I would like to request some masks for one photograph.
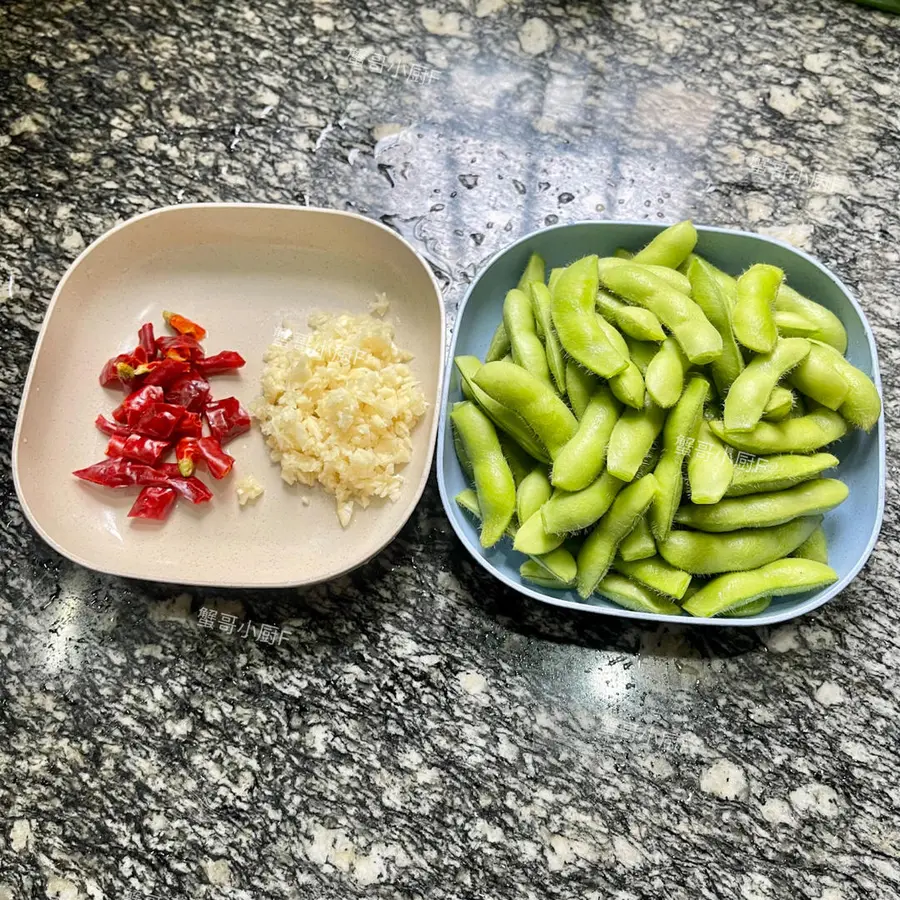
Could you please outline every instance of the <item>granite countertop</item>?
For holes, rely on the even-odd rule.
[[[486,898],[797,898],[849,900],[900,895],[900,795],[895,767],[900,733],[900,644],[897,452],[900,193],[900,19],[835,0],[626,0],[561,6],[503,0],[459,0],[436,5],[312,2],[11,0],[0,8],[0,497],[0,900],[31,898]],[[358,211],[395,227],[431,262],[443,285],[450,323],[468,283],[495,250],[543,224],[595,218],[682,219],[773,233],[811,252],[855,290],[868,314],[880,347],[888,427],[889,482],[884,530],[867,568],[839,598],[810,616],[770,629],[655,627],[545,608],[498,586],[467,556],[444,517],[434,479],[401,536],[367,566],[331,584],[299,591],[216,592],[124,581],[84,571],[47,548],[24,520],[12,487],[9,452],[20,393],[47,302],[66,265],[95,237],[136,213],[172,203],[225,200],[306,204]],[[206,628],[203,607],[282,629],[275,643]]]

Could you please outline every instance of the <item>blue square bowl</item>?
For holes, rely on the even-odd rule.
[[[850,489],[848,500],[825,516],[824,527],[828,539],[829,561],[840,577],[836,583],[822,590],[775,599],[765,612],[754,617],[707,619],[636,612],[624,609],[599,596],[583,602],[575,591],[546,590],[522,581],[518,569],[524,558],[506,539],[489,549],[482,549],[474,522],[455,504],[454,496],[468,486],[455,454],[447,413],[451,403],[463,399],[453,357],[470,354],[483,359],[496,326],[502,320],[502,306],[506,291],[515,286],[532,252],[543,256],[549,269],[565,265],[587,254],[611,255],[618,246],[637,250],[666,226],[633,222],[587,222],[547,228],[529,235],[497,254],[473,283],[459,309],[445,379],[437,451],[438,479],[442,502],[457,535],[477,562],[506,585],[528,596],[556,606],[635,619],[735,626],[764,625],[783,621],[814,610],[842,591],[862,568],[874,547],[882,523],[885,488],[885,441],[883,416],[869,434],[854,430],[828,450],[841,460],[836,474]],[[842,320],[848,335],[847,359],[869,375],[881,391],[876,345],[865,314],[840,280],[808,255],[774,239],[750,233],[699,226],[697,252],[727,272],[736,275],[754,263],[770,263],[783,269],[791,286],[833,311]]]

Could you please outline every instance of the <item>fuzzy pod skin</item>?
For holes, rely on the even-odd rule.
[[[659,342],[665,340],[665,334],[657,317],[648,310],[641,307],[630,306],[603,290],[599,290],[596,301],[598,312],[612,324],[619,328],[623,334],[636,340]]]
[[[516,511],[519,522],[523,523],[528,519],[550,498],[552,490],[546,468],[542,466],[535,466],[517,486],[516,503]]]
[[[809,340],[810,352],[790,375],[788,381],[802,394],[833,411],[838,411],[847,398],[849,391],[849,384],[841,373],[840,367],[834,364],[834,360],[829,351],[836,352],[831,348],[816,341]]]
[[[644,379],[647,391],[654,403],[663,408],[673,408],[683,393],[686,372],[691,365],[674,338],[666,338],[647,367]]]
[[[676,270],[691,253],[696,245],[698,237],[695,227],[689,219],[668,227],[657,235],[643,248],[634,255],[633,261],[644,264],[665,266]]]
[[[847,348],[847,336],[843,325],[836,315],[818,303],[805,297],[786,284],[781,284],[775,298],[775,310],[795,313],[816,326],[816,330],[807,336],[811,339],[815,339],[830,345],[843,355]]]
[[[680,607],[669,599],[658,594],[642,585],[638,584],[619,574],[610,572],[597,585],[596,593],[629,610],[668,615],[681,615],[682,611]]]
[[[569,359],[566,364],[566,391],[570,405],[577,419],[581,419],[590,400],[601,383],[597,375],[585,369],[573,360]]]
[[[712,432],[706,420],[702,420],[699,424],[696,440],[688,463],[687,470],[691,502],[704,505],[718,503],[726,493],[733,481],[735,467],[721,440]]]
[[[633,480],[639,468],[662,429],[667,412],[648,400],[642,410],[625,409],[613,428],[607,451],[607,470],[613,475],[625,481]]]
[[[881,416],[882,406],[881,398],[872,380],[864,373],[844,358],[837,350],[819,341],[817,345],[830,359],[833,366],[848,386],[847,397],[838,409],[843,418],[856,427],[869,432]]]
[[[737,497],[771,491],[780,491],[817,477],[823,472],[838,465],[839,459],[830,453],[819,453],[811,455],[796,455],[790,454],[761,457],[752,465],[738,465],[733,467],[733,475],[724,497]]]
[[[627,562],[649,558],[656,555],[656,546],[646,513],[637,524],[632,532],[624,538],[619,547],[619,554],[622,559]]]
[[[786,419],[777,423],[761,422],[749,432],[728,432],[721,420],[711,420],[710,427],[719,438],[734,448],[753,454],[764,455],[783,453],[809,453],[817,451],[844,436],[848,430],[848,425],[840,414],[826,409],[818,409],[804,416]]]
[[[803,558],[808,559],[828,565],[828,556],[827,539],[825,533],[824,528],[820,526],[811,534],[809,538],[790,555],[797,558]]]
[[[577,492],[555,491],[550,500],[542,506],[541,511],[545,530],[554,534],[565,534],[581,530],[594,524],[604,515],[626,483],[605,471],[589,486]]]
[[[537,330],[544,343],[547,362],[557,389],[563,395],[566,391],[566,362],[552,320],[552,314],[551,310],[552,298],[548,288],[541,282],[534,282],[530,286]]]
[[[638,409],[643,407],[645,396],[645,386],[643,377],[635,363],[631,360],[625,340],[616,328],[598,314],[597,318],[601,328],[604,332],[613,347],[627,359],[626,367],[618,374],[607,380],[614,396],[627,406]]]
[[[612,566],[613,570],[653,590],[666,595],[676,600],[681,600],[691,583],[691,575],[668,564],[665,560],[658,556],[650,558],[629,562],[617,557]]]
[[[672,288],[687,295],[692,291],[689,279],[683,274],[670,267],[652,264],[640,263],[633,258],[630,262],[635,265],[640,265],[642,269],[658,278]],[[599,259],[598,266],[607,268],[626,264],[628,261],[615,257],[603,257]]]
[[[515,289],[507,293],[503,306],[503,320],[505,329],[510,341],[513,361],[552,387],[553,383],[543,344],[538,336],[533,307],[530,297],[523,291]]]
[[[621,411],[621,405],[606,385],[601,385],[589,402],[578,424],[578,429],[575,434],[559,453],[554,462],[551,478],[553,486],[568,491],[579,491],[591,484],[600,474],[604,466],[609,439]]]
[[[774,319],[774,301],[784,277],[783,271],[774,266],[763,264],[757,264],[752,266],[738,278],[736,302],[733,313],[733,326],[736,339],[745,347],[758,353],[767,354],[775,350],[778,334]]]

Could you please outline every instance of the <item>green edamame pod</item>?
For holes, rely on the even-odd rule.
[[[633,253],[624,248],[621,247],[614,249],[613,256],[620,259],[624,259],[628,260],[633,258]]]
[[[474,516],[479,522],[481,519],[481,513],[477,498],[477,492],[473,489],[467,488],[457,494],[454,499],[460,507]]]
[[[790,383],[799,391],[829,409],[838,411],[847,398],[850,388],[840,369],[835,366],[833,357],[828,351],[837,352],[832,348],[817,341],[809,340],[810,351],[788,378]]]
[[[580,420],[577,431],[555,458],[551,474],[552,486],[571,492],[580,490],[591,484],[600,474],[604,465],[609,438],[621,411],[621,406],[606,385],[601,385],[589,402]]]
[[[607,511],[626,483],[604,471],[592,484],[580,491],[570,492],[555,489],[551,499],[540,508],[545,530],[553,534],[565,534],[577,531],[595,524]]]
[[[516,492],[513,477],[502,451],[493,425],[490,420],[474,403],[467,401],[456,405],[450,414],[472,466],[479,507],[482,515],[481,542],[484,547],[493,546],[500,538],[508,526],[515,511]]]
[[[511,344],[513,361],[541,380],[552,386],[550,371],[543,345],[537,335],[533,308],[530,298],[522,291],[515,289],[507,293],[503,307],[503,319],[505,328]]]
[[[777,386],[773,390],[765,406],[762,417],[767,421],[780,421],[789,415],[795,406],[795,398],[793,392],[789,389]]]
[[[683,597],[691,581],[691,575],[670,565],[658,555],[650,558],[629,562],[617,556],[612,565],[613,569],[623,575],[660,593],[665,594],[677,600]]]
[[[723,344],[722,354],[710,364],[712,377],[719,393],[725,395],[733,382],[742,371],[744,364],[742,355],[735,338],[732,323],[732,309],[736,295],[736,283],[702,258],[692,255],[688,263],[687,271],[692,287],[692,297],[722,338]],[[720,276],[730,280],[733,286],[723,281]]]
[[[641,409],[644,403],[645,387],[643,378],[635,363],[630,358],[627,345],[623,337],[614,326],[609,323],[601,316],[597,314],[597,320],[612,346],[627,360],[625,370],[608,379],[613,395],[626,405],[636,409]]]
[[[849,428],[840,414],[821,408],[801,417],[789,418],[777,423],[761,422],[750,432],[727,432],[721,419],[711,421],[710,426],[714,433],[727,444],[745,452],[761,455],[780,453],[808,453],[818,450],[845,435]]]
[[[531,582],[545,588],[560,590],[569,590],[570,584],[558,578],[550,573],[534,559],[529,559],[522,563],[519,569],[519,573],[523,580]]]
[[[634,339],[626,335],[625,339],[628,349],[630,357],[637,366],[643,377],[646,377],[646,371],[650,363],[657,353],[659,349],[659,344],[646,341],[642,341]]]
[[[473,478],[473,471],[471,463],[466,452],[465,447],[460,437],[456,426],[451,418],[451,429],[454,448],[457,458],[464,473],[470,482]],[[459,404],[454,404],[452,408],[454,408]]]
[[[708,533],[676,529],[671,532],[667,540],[658,543],[659,554],[674,567],[699,575],[753,569],[788,555],[803,543],[821,523],[821,515],[792,520],[784,525],[764,528],[752,528],[720,533]]]
[[[876,423],[881,414],[882,405],[880,395],[872,380],[864,373],[848,361],[834,348],[822,342],[816,344],[831,360],[834,368],[848,386],[847,396],[838,411],[842,417],[853,425],[866,431],[870,430]]]
[[[663,431],[663,451],[654,472],[658,484],[658,488],[649,513],[650,528],[656,541],[664,541],[668,536],[683,493],[683,456],[696,442],[697,433],[710,385],[703,376],[693,376],[689,382],[676,406],[667,418]]]
[[[640,265],[646,271],[654,275],[674,289],[686,294],[690,294],[691,288],[690,281],[686,276],[675,269],[663,266],[639,263],[635,260],[630,260],[631,264]],[[599,260],[599,265],[609,267],[626,264],[628,261],[615,257],[604,257]]]
[[[648,310],[641,307],[628,305],[604,291],[599,289],[596,303],[598,311],[612,324],[621,329],[623,334],[638,340],[659,342],[665,340],[665,334],[657,317]]]
[[[624,538],[619,547],[619,557],[628,562],[649,558],[656,555],[656,546],[646,513],[637,524],[632,532]]]
[[[615,573],[609,573],[600,582],[596,590],[598,594],[627,609],[640,612],[648,612],[667,615],[682,615],[681,607],[671,601],[624,577]]]
[[[532,471],[537,461],[515,440],[504,431],[500,430],[498,436],[502,450],[512,473],[517,488],[525,477]]]
[[[775,309],[774,320],[780,337],[813,337],[817,330],[817,325],[798,313]]]
[[[779,380],[809,353],[810,342],[802,338],[786,338],[778,340],[776,335],[776,342],[771,352],[762,353],[754,358],[734,381],[726,397],[724,408],[724,423],[728,432],[750,432],[761,419],[771,395]]]
[[[481,362],[475,356],[457,356],[454,362],[461,376],[464,394],[481,408],[495,424],[512,438],[537,461],[549,463],[550,457],[546,449],[535,436],[525,421],[515,412],[492,398],[474,382],[475,374],[482,368]],[[503,365],[515,365],[510,362],[504,362]]]
[[[718,615],[764,596],[784,595],[821,588],[837,580],[838,574],[828,566],[814,561],[802,559],[781,559],[751,571],[733,572],[712,580],[685,603],[683,609],[696,617],[707,617]]]
[[[576,417],[580,420],[591,398],[601,382],[595,374],[583,368],[574,360],[569,359],[566,364],[566,392]]]
[[[632,531],[640,517],[645,513],[656,495],[658,486],[654,474],[649,474],[621,490],[612,505],[587,538],[579,551],[577,558],[578,569],[576,583],[579,595],[585,600],[592,594],[600,581],[607,573],[621,541]]]
[[[777,267],[765,264],[756,264],[741,275],[737,283],[737,296],[733,314],[733,327],[735,336],[742,345],[758,353],[770,353],[774,350],[778,336],[774,318],[774,301],[784,276],[783,271]]]
[[[552,317],[561,345],[568,354],[587,369],[605,378],[610,378],[625,369],[629,360],[612,346],[600,325],[595,310],[595,299],[598,291],[597,256],[590,256],[579,260],[567,267],[559,279],[552,293]]]
[[[566,390],[566,368],[565,359],[552,320],[551,304],[552,300],[549,290],[542,282],[534,281],[530,287],[532,300],[538,329],[543,338],[547,362],[558,390],[563,394]]]
[[[834,508],[844,501],[850,492],[847,486],[837,479],[815,479],[781,491],[760,493],[725,499],[716,504],[706,506],[684,505],[679,508],[675,516],[677,524],[708,532],[725,532],[748,528],[778,526],[799,517],[821,514]]]
[[[839,459],[830,453],[818,453],[811,455],[798,455],[786,454],[758,458],[755,464],[735,466],[732,479],[725,493],[725,497],[734,497],[765,492],[780,491],[817,477],[826,470],[838,465]]]
[[[692,252],[697,242],[697,233],[690,219],[672,225],[661,232],[633,257],[633,261],[637,263],[659,265],[677,269]]]
[[[520,278],[516,288],[527,293],[530,284],[537,282],[543,284],[545,280],[545,263],[542,257],[536,253],[532,253]]]
[[[827,565],[828,563],[828,557],[827,540],[824,529],[820,526],[791,555],[792,557],[809,559]]]
[[[514,549],[520,552],[532,555],[539,555],[546,554],[560,547],[565,539],[565,535],[558,535],[547,532],[544,527],[541,513],[538,509],[528,519],[521,523],[515,536],[513,545]]]
[[[495,330],[485,356],[485,361],[488,362],[501,359],[510,353],[511,347],[510,341],[503,322],[501,321]]]
[[[665,339],[658,352],[648,365],[645,376],[646,389],[654,403],[663,408],[671,408],[676,404],[684,388],[684,378],[690,364],[676,341],[671,337]]]
[[[600,268],[600,279],[608,288],[631,302],[649,309],[674,336],[692,364],[701,365],[708,363],[720,356],[722,352],[722,338],[703,313],[698,305],[686,295],[674,289],[641,266],[628,262],[622,264]]]
[[[552,297],[552,295],[559,280],[565,271],[565,267],[559,267],[551,270],[547,283],[548,288]]]
[[[551,497],[552,490],[546,469],[542,466],[535,466],[532,470],[521,482],[518,486],[516,496],[516,510],[519,522],[524,523]]]
[[[816,325],[817,331],[807,336],[811,339],[817,339],[835,348],[839,353],[844,354],[847,348],[847,336],[843,325],[836,315],[821,305],[805,297],[786,284],[782,284],[775,298],[775,310],[795,313],[800,315],[810,322]]]
[[[720,614],[721,616],[729,618],[738,618],[751,617],[759,614],[767,609],[771,604],[772,599],[771,596],[764,596],[732,607]]]
[[[550,386],[521,367],[507,362],[497,361],[483,365],[474,376],[474,383],[494,400],[516,413],[537,436],[553,459],[565,444],[577,431],[577,421],[573,414]]]
[[[722,499],[733,479],[734,466],[731,458],[720,439],[712,432],[706,420],[700,420],[696,441],[693,446],[687,469],[692,503],[698,504],[716,504]]]
[[[607,449],[607,469],[614,476],[624,481],[632,481],[642,462],[662,429],[666,414],[664,410],[648,399],[642,411],[626,408],[614,426]]]

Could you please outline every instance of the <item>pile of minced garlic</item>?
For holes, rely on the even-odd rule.
[[[411,432],[427,406],[422,390],[407,364],[413,355],[395,346],[393,326],[373,316],[316,314],[308,319],[309,334],[298,335],[287,325],[265,353],[261,395],[250,408],[260,425],[272,458],[281,465],[282,477],[288,484],[321,485],[336,497],[337,514],[342,526],[350,524],[355,502],[366,508],[373,498],[398,498],[404,479],[395,471],[410,461],[412,450]],[[387,310],[383,297],[369,307],[380,316]]]

